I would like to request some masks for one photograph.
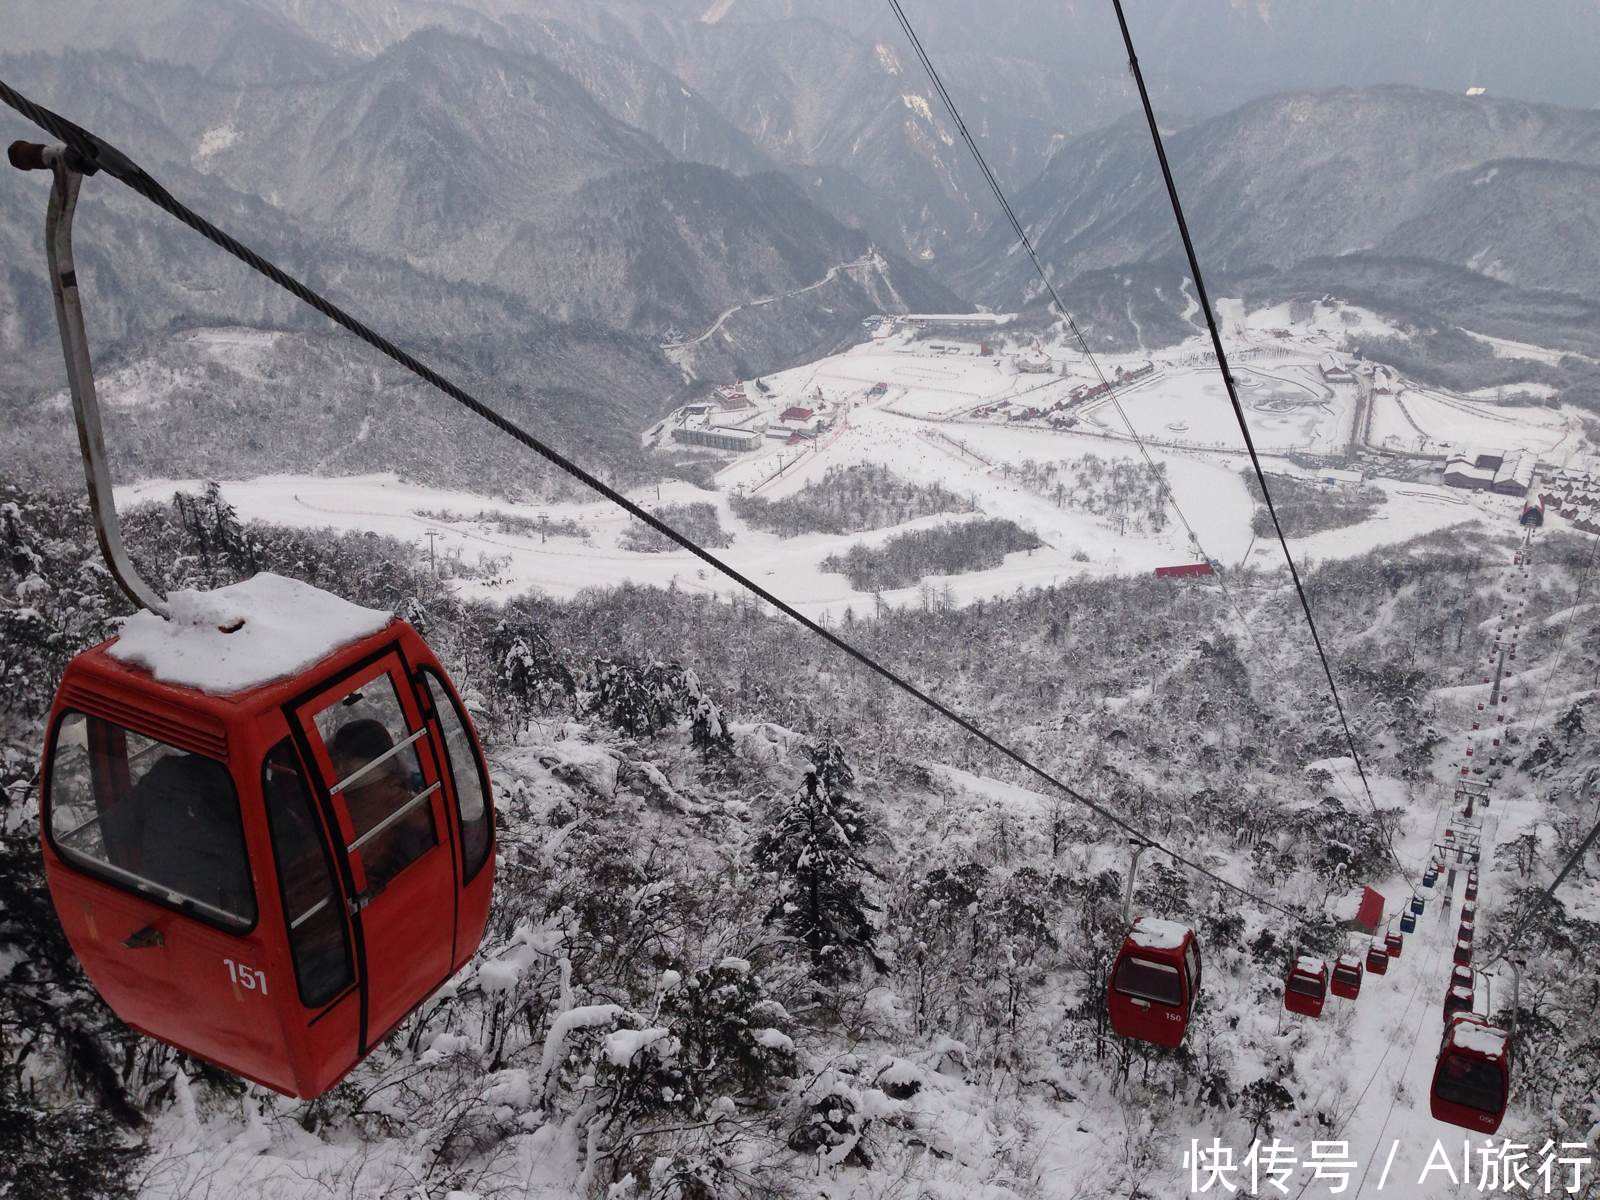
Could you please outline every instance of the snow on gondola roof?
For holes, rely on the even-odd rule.
[[[1451,1027],[1450,1040],[1455,1046],[1492,1058],[1500,1057],[1506,1050],[1509,1034],[1504,1030],[1488,1025],[1476,1020],[1457,1020]]]
[[[391,613],[362,607],[298,580],[264,572],[240,583],[209,591],[183,590],[168,596],[170,620],[149,612],[140,612],[123,621],[117,641],[107,649],[110,657],[146,669],[159,681],[216,695],[230,695],[292,676],[343,647],[383,629],[393,618]]]
[[[1129,936],[1136,946],[1149,949],[1174,950],[1180,948],[1193,931],[1190,927],[1181,923],[1157,918],[1141,917],[1135,921]]]
[[[1302,955],[1297,958],[1295,970],[1319,976],[1326,968],[1325,960],[1315,957]]]

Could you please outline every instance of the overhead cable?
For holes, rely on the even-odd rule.
[[[1332,696],[1336,711],[1365,793],[1379,819],[1389,854],[1410,889],[1417,891],[1396,852],[1388,828],[1384,826],[1362,762],[1330,662],[1321,638],[1309,598],[1284,533],[1230,368],[1215,314],[1205,283],[1143,74],[1137,58],[1121,0],[1113,1],[1131,72],[1134,77],[1195,288],[1197,300],[1205,316],[1218,366],[1262,495]]]
[[[992,750],[1052,786],[1119,829],[1146,842],[1173,861],[1262,906],[1298,921],[1302,914],[1235,883],[1150,836],[1113,811],[1085,795],[839,635],[818,623],[490,406],[482,402],[344,310],[181,203],[131,158],[85,129],[35,103],[0,80],[0,100],[66,145],[76,155],[76,168],[86,174],[105,172],[399,365],[644,524],[696,556],[706,564],[955,725]]]

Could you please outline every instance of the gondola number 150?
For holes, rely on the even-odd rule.
[[[257,991],[264,996],[268,993],[267,978],[264,971],[254,969],[238,963],[231,959],[225,959],[224,962],[228,969],[232,982],[248,991]]]

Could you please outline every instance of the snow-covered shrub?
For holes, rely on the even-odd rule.
[[[73,1200],[131,1200],[136,1194],[135,1170],[148,1153],[148,1146],[127,1137],[126,1132],[106,1111],[91,1103],[71,1101],[50,1105],[31,1086],[24,1086],[20,1065],[0,1065],[0,1171],[0,1195],[20,1198],[69,1197]]]
[[[560,708],[575,692],[575,678],[553,649],[544,630],[530,618],[514,612],[496,623],[487,640],[486,653],[494,668],[489,684],[512,717],[514,727],[520,727],[533,717]]]
[[[789,1023],[786,1011],[768,996],[763,979],[741,960],[730,959],[689,974],[666,973],[653,1014],[606,1004],[571,1010],[557,1019],[545,1044],[546,1075],[555,1075],[587,1131],[589,1153],[603,1164],[610,1183],[632,1182],[622,1195],[707,1198],[740,1195],[739,1184],[749,1176],[750,1140],[761,1138],[758,1122],[740,1114],[769,1109],[790,1084],[798,1065],[794,1044],[782,1027]]]
[[[788,1138],[790,1148],[802,1153],[815,1155],[821,1165],[832,1167],[844,1165],[863,1167],[871,1166],[877,1154],[869,1136],[875,1120],[896,1111],[900,1105],[879,1089],[866,1083],[844,1067],[854,1066],[853,1060],[847,1060],[840,1068],[831,1068],[818,1074],[803,1091]]]

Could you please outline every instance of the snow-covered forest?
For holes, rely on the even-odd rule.
[[[0,1200],[1157,1200],[1600,1196],[1600,121],[1594,0],[1433,5],[1215,0],[1066,5],[1055,0],[0,0],[0,119],[11,147],[0,205]]]
[[[1387,875],[1384,840],[1406,830],[1405,808],[1439,802],[1438,761],[1458,707],[1449,686],[1476,668],[1478,627],[1495,603],[1485,559],[1503,547],[1458,533],[1318,570],[1312,578],[1368,763],[1392,804],[1378,818],[1355,799],[1329,708],[1300,698],[1318,692],[1287,595],[1264,581],[1250,589],[1250,642],[1233,633],[1216,592],[1127,579],[1064,586],[957,610],[891,610],[852,621],[857,642],[915,672],[1090,793],[1254,890],[1304,907],[1294,923],[1158,860],[1141,869],[1136,908],[1193,924],[1207,947],[1206,988],[1185,1046],[1164,1052],[1110,1034],[1104,1001],[1105,976],[1120,939],[1125,856],[1105,826],[1063,797],[1030,790],[998,761],[755,606],[642,588],[495,607],[457,602],[411,545],[241,525],[217,492],[128,514],[135,556],[162,588],[209,587],[268,568],[408,616],[446,658],[484,733],[495,782],[501,861],[489,933],[477,958],[345,1082],[315,1102],[288,1102],[126,1031],[88,990],[51,917],[37,858],[36,744],[54,680],[72,652],[108,630],[125,607],[99,565],[84,507],[70,496],[6,489],[3,518],[5,721],[3,1104],[15,1194],[381,1196],[1173,1195],[1189,1137],[1309,1139],[1344,1127],[1373,1067],[1347,1018],[1334,1036],[1279,1015],[1285,963],[1297,952],[1334,956],[1345,938],[1329,907],[1355,883]],[[1581,835],[1599,767],[1592,746],[1595,609],[1572,603],[1589,547],[1561,537],[1545,545],[1525,649],[1555,717],[1545,732],[1510,733],[1503,843],[1485,869],[1486,908],[1507,915]],[[1593,859],[1536,928],[1520,1020],[1515,1136],[1567,1138],[1595,1123],[1597,871]]]

